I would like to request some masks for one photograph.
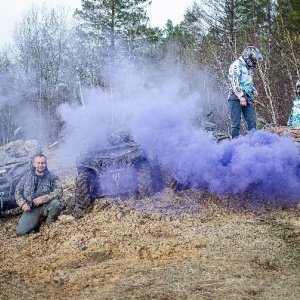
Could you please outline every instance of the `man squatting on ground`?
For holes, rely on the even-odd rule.
[[[16,235],[24,235],[33,232],[39,224],[40,217],[47,217],[46,224],[50,224],[56,220],[62,211],[63,207],[59,200],[62,196],[62,189],[59,182],[58,177],[47,169],[47,159],[43,154],[39,154],[34,157],[32,169],[22,177],[16,188],[15,197],[17,203],[23,211],[23,213],[18,223],[16,230]]]
[[[254,105],[254,97],[258,96],[257,92],[253,85],[253,74],[251,70],[252,69],[257,67],[257,63],[263,59],[259,49],[253,46],[247,46],[244,50],[241,56],[232,63],[229,69],[229,77],[230,87],[228,99],[230,106],[231,112],[232,134],[232,138],[238,138],[240,131],[241,115],[243,115],[247,123],[248,131],[256,128],[256,117]]]

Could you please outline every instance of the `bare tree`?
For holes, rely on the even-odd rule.
[[[31,106],[34,113],[37,124],[49,123],[49,132],[50,136],[55,136],[60,125],[56,116],[56,109],[61,103],[66,102],[68,97],[72,97],[70,86],[72,87],[74,79],[70,77],[71,73],[70,68],[73,66],[70,60],[71,44],[72,37],[69,29],[68,12],[65,7],[52,8],[45,3],[40,6],[32,5],[28,11],[24,13],[20,20],[16,25],[14,33],[14,42],[15,48],[14,57],[16,64],[20,66],[27,76],[34,80],[34,85],[36,89],[36,94],[24,99],[28,105]]]

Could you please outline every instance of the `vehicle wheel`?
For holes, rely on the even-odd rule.
[[[160,167],[161,174],[163,186],[165,188],[170,188],[175,192],[179,190],[179,185],[177,181],[172,175],[170,171],[166,168],[164,167]]]
[[[90,206],[91,202],[90,194],[89,181],[89,176],[88,172],[85,171],[85,172],[78,174],[76,178],[75,185],[75,202],[74,209],[79,209],[84,210]]]
[[[152,176],[151,172],[151,168],[149,164],[147,163],[143,163],[137,167],[137,181],[138,195],[140,198],[149,196],[153,195],[154,191]]]

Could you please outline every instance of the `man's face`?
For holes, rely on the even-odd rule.
[[[35,168],[35,173],[38,175],[42,175],[46,169],[47,167],[47,162],[45,157],[35,157],[33,165]]]

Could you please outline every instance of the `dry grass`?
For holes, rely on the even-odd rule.
[[[170,190],[166,190],[150,198],[142,199],[138,202],[132,199],[122,200],[108,199],[96,202],[91,211],[77,222],[69,215],[62,215],[59,221],[47,227],[42,226],[39,233],[18,237],[14,234],[18,216],[1,221],[1,233],[0,279],[1,299],[76,299],[80,300],[119,299],[256,299],[296,300],[300,298],[300,284],[299,259],[300,255],[299,234],[300,228],[299,209],[255,213],[244,210],[236,211],[216,198],[204,193],[189,190],[176,193]],[[66,199],[73,195],[67,193]]]

